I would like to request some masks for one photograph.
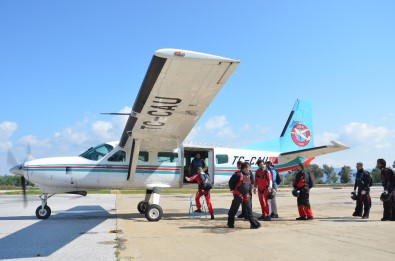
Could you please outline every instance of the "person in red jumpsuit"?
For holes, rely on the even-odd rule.
[[[296,172],[296,176],[293,182],[293,188],[299,191],[299,195],[297,198],[297,202],[299,214],[299,217],[295,219],[298,220],[309,220],[313,219],[313,215],[309,200],[309,181],[310,175],[304,171],[304,167],[302,163],[297,164]]]
[[[191,177],[186,177],[186,179],[188,182],[192,182],[197,181],[198,185],[198,191],[196,192],[195,199],[197,210],[194,211],[197,212],[201,212],[201,205],[200,200],[201,196],[204,196],[205,197],[209,213],[210,213],[212,221],[214,218],[214,213],[211,202],[210,195],[210,190],[204,190],[202,187],[202,181],[199,174],[197,174],[200,173],[204,174],[203,168],[201,167],[199,167],[197,168],[198,173],[194,175]]]
[[[260,167],[256,170],[255,175],[254,189],[253,191],[255,195],[258,187],[258,197],[261,207],[262,213],[261,217],[258,218],[258,220],[270,221],[271,219],[270,214],[269,216],[268,194],[272,188],[272,180],[270,171],[268,171],[264,165],[264,163],[262,160],[258,160],[256,164]]]

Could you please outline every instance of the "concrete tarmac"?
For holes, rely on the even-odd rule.
[[[142,195],[117,195],[117,227],[120,231],[119,237],[121,241],[120,260],[239,260],[381,260],[395,260],[395,222],[385,221],[380,221],[382,214],[382,203],[379,199],[382,189],[378,187],[373,187],[371,192],[372,200],[372,206],[369,220],[363,219],[351,216],[355,207],[355,202],[350,197],[351,188],[336,189],[315,187],[311,191],[310,199],[315,220],[307,221],[296,221],[297,213],[296,198],[292,196],[289,189],[280,190],[277,196],[277,204],[280,218],[267,222],[261,221],[262,227],[256,230],[249,229],[249,223],[240,219],[236,221],[234,229],[226,228],[227,214],[232,198],[231,193],[212,193],[211,197],[215,213],[215,221],[204,216],[192,220],[188,214],[189,206],[189,195],[161,195],[161,205],[164,210],[164,217],[158,222],[147,222],[144,215],[136,213],[138,202],[142,200]],[[254,216],[259,217],[261,213],[258,199],[256,194],[253,199]]]
[[[215,212],[215,221],[203,215],[192,220],[189,215],[190,194],[162,195],[160,204],[164,211],[164,217],[158,222],[148,222],[143,215],[137,212],[137,205],[145,196],[128,194],[106,195],[89,194],[85,197],[74,195],[61,194],[50,198],[48,204],[52,209],[52,216],[46,220],[38,220],[35,216],[35,210],[40,203],[38,196],[28,196],[28,206],[24,208],[21,196],[0,195],[0,260],[186,260],[367,260],[395,260],[395,222],[382,222],[382,204],[379,199],[382,189],[375,186],[372,190],[372,209],[368,220],[350,216],[354,212],[355,202],[350,199],[351,188],[341,189],[313,188],[311,192],[311,203],[315,219],[311,221],[296,221],[297,213],[296,198],[291,195],[290,189],[280,189],[277,195],[277,201],[280,218],[267,222],[261,222],[262,228],[255,230],[249,229],[249,222],[237,219],[234,229],[226,228],[227,214],[232,198],[231,193],[212,193],[212,201]],[[256,217],[260,216],[260,207],[256,194],[253,199],[253,210]]]
[[[47,220],[38,220],[35,215],[36,208],[42,203],[37,195],[28,195],[28,204],[25,208],[21,195],[0,195],[0,260],[54,260],[58,261],[67,260],[115,260],[116,242],[116,233],[112,233],[116,228],[115,195],[102,195],[92,194],[85,197],[74,195],[60,194],[50,198],[48,204],[52,210],[52,214]]]

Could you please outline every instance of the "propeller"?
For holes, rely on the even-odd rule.
[[[28,206],[27,205],[26,185],[27,183],[26,179],[24,176],[23,171],[23,167],[26,161],[27,162],[31,157],[31,149],[29,144],[27,144],[25,156],[23,163],[19,164],[17,162],[14,156],[10,150],[8,150],[7,157],[7,165],[12,166],[9,171],[15,175],[21,176],[21,184],[23,195],[24,207]]]

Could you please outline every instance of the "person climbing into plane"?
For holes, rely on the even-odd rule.
[[[207,206],[212,220],[214,219],[214,211],[212,207],[210,195],[210,192],[211,188],[205,188],[203,184],[204,182],[205,181],[201,179],[207,178],[206,174],[201,166],[197,168],[197,173],[191,177],[186,177],[187,182],[192,182],[197,181],[198,185],[198,190],[196,193],[195,197],[195,201],[197,209],[195,212],[201,212],[201,206],[200,199],[203,195],[205,197]]]
[[[206,167],[206,165],[204,159],[201,158],[201,154],[200,153],[196,153],[195,156],[190,165],[190,177],[191,177],[197,173],[198,173],[198,169],[199,167],[203,168],[204,171]]]
[[[249,179],[250,175],[248,175],[250,170],[247,162],[242,163],[239,171],[232,175],[229,181],[229,187],[232,192],[233,196],[233,200],[232,201],[231,206],[228,212],[228,217],[227,228],[234,228],[235,216],[241,204],[243,205],[246,211],[246,215],[250,223],[250,229],[258,229],[261,225],[253,216],[252,211],[248,202],[250,197],[249,193],[251,182]]]
[[[363,163],[359,161],[356,165],[357,170],[354,187],[354,192],[353,190],[354,195],[357,195],[355,211],[352,215],[361,217],[364,219],[369,219],[369,213],[371,206],[370,188],[372,185],[372,179],[369,172],[365,171],[363,168]]]
[[[268,171],[262,160],[258,160],[257,162],[258,168],[255,173],[255,178],[254,189],[253,191],[255,195],[257,191],[258,188],[258,197],[261,207],[262,213],[261,217],[258,218],[258,220],[270,221],[271,219],[269,212],[268,194],[272,189],[272,183],[271,174],[269,170]]]
[[[294,190],[297,191],[296,195],[298,195],[297,198],[297,204],[298,208],[299,216],[296,220],[309,220],[313,219],[313,215],[311,207],[309,200],[309,196],[310,186],[309,187],[310,179],[310,175],[306,172],[304,170],[304,166],[301,162],[297,166],[296,171],[296,175],[294,180],[293,183]]]

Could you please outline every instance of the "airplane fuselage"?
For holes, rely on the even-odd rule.
[[[190,163],[196,153],[200,153],[207,166],[207,171],[213,178],[215,185],[226,185],[230,177],[237,169],[237,161],[249,162],[253,170],[257,168],[256,164],[258,160],[270,161],[277,164],[279,152],[260,151],[204,146],[187,146],[172,152],[140,151],[135,170],[129,171],[129,162],[130,156],[113,142],[106,145],[114,148],[97,160],[88,159],[82,156],[44,158],[26,162],[23,167],[23,175],[30,181],[38,185],[44,193],[53,193],[99,189],[147,188],[152,187],[182,187],[184,183],[184,177],[191,175],[189,168]],[[275,165],[279,172],[291,169],[299,162],[289,162]],[[122,157],[113,157],[121,153]],[[307,159],[298,159],[304,161]]]

